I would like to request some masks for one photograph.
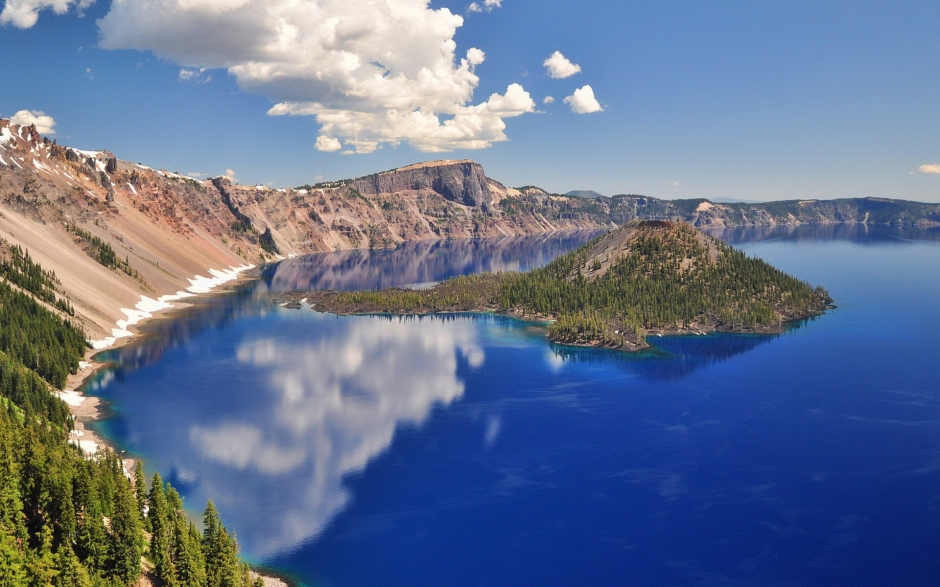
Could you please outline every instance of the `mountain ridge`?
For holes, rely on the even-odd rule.
[[[200,180],[122,160],[109,151],[82,151],[41,137],[34,126],[20,126],[0,118],[0,238],[24,247],[43,265],[61,277],[65,293],[85,330],[93,337],[109,336],[115,323],[154,305],[140,297],[155,298],[189,288],[195,276],[302,254],[360,248],[389,248],[414,240],[533,235],[557,230],[612,228],[636,219],[682,221],[699,228],[855,223],[940,227],[940,205],[879,198],[824,200],[793,200],[763,203],[719,203],[705,199],[665,200],[639,195],[585,198],[555,194],[534,186],[511,188],[485,175],[482,165],[467,159],[427,161],[361,177],[290,189],[239,185],[226,176]]]

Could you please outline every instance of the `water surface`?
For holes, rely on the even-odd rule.
[[[290,573],[308,585],[835,585],[940,585],[940,387],[937,382],[940,273],[940,246],[928,236],[887,231],[801,232],[729,235],[749,252],[815,284],[826,284],[840,308],[778,336],[717,335],[655,339],[655,350],[635,355],[552,346],[530,325],[499,317],[347,318],[275,307],[264,298],[267,290],[296,285],[359,288],[435,281],[460,271],[537,265],[574,243],[503,248],[467,244],[453,255],[416,249],[395,260],[385,254],[341,263],[312,259],[293,260],[242,291],[202,301],[176,320],[151,324],[152,339],[109,353],[118,366],[94,385],[92,391],[112,401],[115,412],[104,431],[178,484],[195,511],[212,497],[249,558]]]

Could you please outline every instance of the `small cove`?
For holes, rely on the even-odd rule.
[[[426,283],[469,271],[519,269],[540,265],[586,238],[411,245],[399,251],[289,260],[235,293],[199,300],[191,310],[147,326],[147,339],[104,355],[116,363],[87,389],[113,403],[113,416],[101,424],[104,433],[180,487],[193,510],[213,498],[250,559],[292,574],[307,585],[514,585],[731,584],[932,585],[940,581],[940,567],[933,563],[940,536],[936,507],[940,472],[940,392],[936,380],[940,248],[928,232],[803,230],[756,233],[737,231],[724,236],[784,270],[829,288],[840,309],[777,336],[715,335],[654,340],[656,351],[634,356],[553,346],[525,323],[493,316],[402,318],[333,316],[265,304],[268,291],[316,286],[350,289]]]

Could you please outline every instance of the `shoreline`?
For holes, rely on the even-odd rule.
[[[487,304],[468,305],[460,307],[424,307],[413,310],[391,310],[364,303],[338,303],[333,296],[340,293],[357,293],[331,290],[296,290],[277,294],[272,297],[272,303],[287,309],[301,309],[305,306],[312,311],[340,316],[378,316],[411,317],[436,316],[459,314],[500,316],[512,318],[533,325],[546,325],[557,321],[555,316],[527,313],[515,308],[506,311]],[[642,338],[637,339],[634,335],[615,329],[613,335],[621,335],[621,339],[616,344],[599,339],[586,338],[568,339],[552,336],[546,331],[545,338],[549,343],[583,349],[601,349],[633,354],[653,347],[647,339],[651,337],[674,336],[700,336],[715,333],[763,335],[783,334],[789,325],[823,315],[834,306],[830,297],[813,310],[789,313],[777,325],[737,327],[722,323],[708,322],[682,328],[665,329],[653,328],[645,331]],[[385,291],[407,291],[400,288]]]
[[[103,351],[121,347],[140,336],[140,331],[133,332],[128,329],[150,319],[161,317],[154,315],[167,310],[181,307],[173,303],[211,293],[221,286],[244,279],[243,274],[253,268],[253,265],[243,265],[225,270],[208,269],[209,278],[198,275],[188,279],[190,286],[183,290],[154,299],[143,295],[133,309],[120,308],[127,318],[117,321],[111,332],[111,336],[96,340],[88,340],[90,347],[86,350],[84,358],[79,363],[79,370],[74,374],[70,374],[63,389],[52,393],[67,404],[73,417],[73,429],[69,435],[68,442],[79,447],[87,455],[92,455],[100,448],[107,448],[121,455],[122,450],[93,430],[85,426],[86,422],[101,420],[103,402],[100,398],[86,395],[79,390],[99,371],[105,368],[107,364],[94,361],[92,357]],[[136,459],[123,459],[126,475],[131,476]]]
[[[93,379],[98,372],[108,367],[106,363],[94,361],[93,357],[103,351],[120,348],[137,340],[143,334],[138,328],[133,331],[128,329],[145,321],[172,318],[163,314],[165,310],[186,308],[189,304],[185,300],[211,294],[220,294],[245,281],[256,278],[245,274],[255,266],[247,265],[226,270],[207,270],[214,277],[208,278],[197,275],[190,280],[190,288],[154,299],[142,295],[134,310],[121,308],[127,319],[118,321],[112,331],[112,336],[96,341],[88,340],[90,344],[76,374],[70,374],[63,389],[51,392],[67,404],[73,419],[73,427],[66,441],[76,446],[87,456],[93,455],[100,449],[111,450],[120,455],[126,477],[131,478],[138,459],[134,457],[124,458],[125,451],[88,426],[93,422],[102,420],[107,403],[99,397],[87,395],[79,390]],[[269,569],[253,569],[252,576],[261,578],[265,587],[293,587],[291,583]]]

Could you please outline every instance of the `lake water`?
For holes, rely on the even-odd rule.
[[[536,327],[500,317],[347,318],[275,307],[264,297],[272,290],[299,287],[361,288],[424,283],[471,271],[529,268],[579,244],[586,236],[415,245],[393,252],[332,255],[286,261],[235,293],[200,300],[193,309],[146,326],[149,338],[104,355],[116,363],[87,390],[112,402],[113,414],[100,429],[177,485],[195,513],[213,498],[248,558],[284,572],[309,586],[728,585],[940,585],[940,241],[936,232],[844,227],[726,232],[723,236],[752,254],[830,291],[839,308],[778,336],[719,335],[654,339],[655,351],[634,355],[553,347]]]

